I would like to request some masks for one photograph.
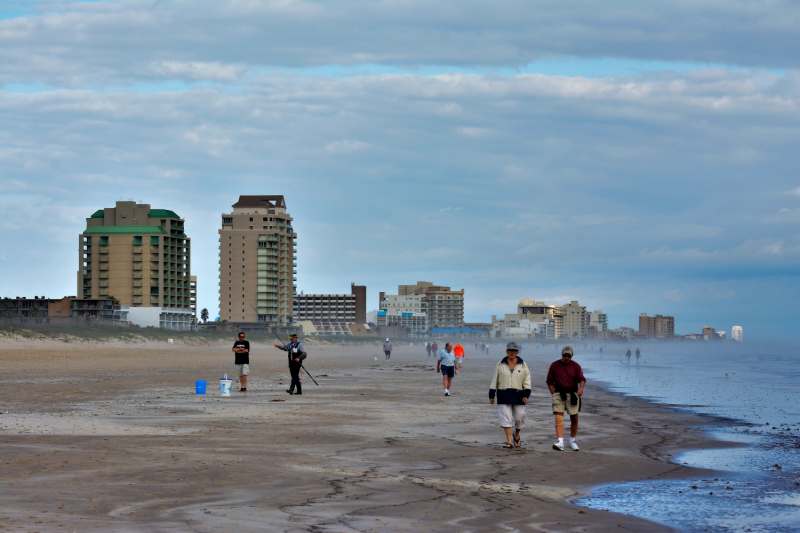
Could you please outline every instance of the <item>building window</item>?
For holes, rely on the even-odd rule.
[[[150,239],[151,246],[152,245],[158,245],[159,243],[159,238],[156,236],[152,236]]]
[[[223,224],[232,224],[232,218],[229,218],[223,217]]]
[[[84,243],[88,245],[91,245],[92,241],[92,238],[90,237],[85,237],[84,239]]]
[[[109,238],[106,236],[101,236],[100,239],[100,245],[107,245],[109,242]]]
[[[142,244],[142,237],[140,236],[134,236],[133,239],[133,244],[135,245],[140,244],[138,245]]]
[[[250,217],[249,220],[251,222],[253,222],[253,217]]]

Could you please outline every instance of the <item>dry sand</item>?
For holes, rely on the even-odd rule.
[[[309,345],[308,367],[320,386],[304,378],[304,396],[287,396],[288,376],[284,354],[271,346],[252,345],[250,392],[221,399],[217,379],[233,370],[230,343],[194,346],[162,343],[83,343],[9,338],[1,339],[2,381],[3,502],[0,525],[3,531],[235,532],[276,531],[357,532],[400,531],[671,531],[666,527],[629,516],[575,506],[569,501],[589,493],[592,486],[617,481],[698,475],[703,473],[670,462],[672,454],[685,448],[719,446],[692,427],[710,420],[608,392],[598,383],[587,384],[579,437],[581,452],[551,450],[555,432],[544,377],[554,352],[522,355],[533,371],[534,388],[520,449],[505,450],[495,407],[488,404],[488,383],[500,353],[487,358],[468,346],[463,371],[454,379],[453,396],[443,397],[441,379],[421,345],[396,347],[390,363],[384,363],[380,346]],[[208,395],[193,393],[195,379],[208,380]]]

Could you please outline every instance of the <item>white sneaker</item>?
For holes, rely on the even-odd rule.
[[[579,448],[576,442],[571,442],[570,444],[570,448],[574,451],[579,451]]]
[[[444,395],[446,396],[450,396],[450,395],[449,391],[445,391]]]
[[[563,444],[561,443],[555,442],[552,447],[554,450],[563,451],[565,449]]]

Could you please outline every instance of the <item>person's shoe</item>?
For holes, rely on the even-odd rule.
[[[287,390],[284,392],[286,392],[291,395],[294,394],[292,390]]]
[[[445,391],[444,394],[446,396],[450,396],[450,392],[449,391]]]
[[[555,443],[554,443],[552,447],[554,450],[563,451],[565,449],[563,444],[557,442]]]
[[[240,387],[239,392],[247,392],[247,389],[245,388],[241,388]]]
[[[579,451],[579,448],[576,442],[570,442],[570,448],[574,451]]]

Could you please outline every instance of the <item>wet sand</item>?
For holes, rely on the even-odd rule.
[[[229,343],[201,346],[159,343],[67,343],[50,340],[4,340],[0,345],[2,389],[3,499],[0,527],[3,531],[157,531],[161,532],[264,531],[373,532],[384,531],[672,531],[667,527],[630,516],[575,506],[569,501],[589,494],[592,486],[613,482],[703,475],[701,471],[669,462],[682,449],[720,446],[692,427],[714,421],[605,391],[599,383],[588,383],[581,417],[580,452],[551,450],[554,428],[544,377],[554,352],[521,355],[533,370],[534,387],[520,449],[501,449],[504,439],[495,408],[488,403],[488,383],[500,354],[480,355],[468,345],[464,368],[454,381],[451,397],[443,397],[441,378],[421,346],[396,346],[390,363],[385,363],[379,346],[309,346],[308,367],[320,384],[318,388],[306,377],[302,397],[285,394],[289,382],[284,353],[270,346],[253,344],[249,391],[220,398],[217,379],[233,369]],[[194,380],[208,380],[208,395],[195,395]]]

